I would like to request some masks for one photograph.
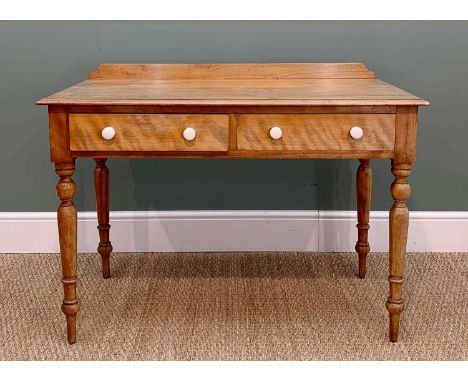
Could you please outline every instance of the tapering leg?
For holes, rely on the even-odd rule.
[[[101,256],[102,264],[102,274],[104,279],[110,278],[110,254],[112,251],[112,246],[109,237],[110,226],[109,223],[109,171],[106,165],[106,159],[95,159],[96,165],[94,172],[94,178],[97,210],[98,226],[100,241],[97,250]]]
[[[72,178],[75,171],[74,161],[70,163],[56,163],[55,168],[56,174],[60,177],[55,190],[60,200],[60,204],[57,214],[63,278],[64,298],[62,305],[62,310],[66,316],[67,326],[67,335],[68,343],[72,344],[76,342],[76,315],[79,310],[79,303],[76,293],[77,248],[77,211],[73,201],[76,188]]]
[[[360,159],[360,164],[357,171],[356,176],[357,211],[357,216],[358,222],[357,226],[358,230],[358,240],[356,243],[355,249],[359,258],[359,277],[364,279],[366,272],[366,261],[370,248],[368,240],[369,220],[370,205],[371,199],[372,175],[372,170],[370,166],[370,161],[367,159]]]
[[[391,188],[391,193],[394,201],[389,213],[389,242],[389,296],[386,303],[386,307],[389,313],[389,337],[391,342],[397,342],[398,338],[400,313],[404,310],[404,305],[401,293],[402,292],[404,265],[404,260],[406,252],[406,248],[409,220],[409,214],[406,202],[410,195],[410,186],[407,181],[407,177],[411,174],[411,164],[401,164],[392,162],[392,172],[395,178]]]

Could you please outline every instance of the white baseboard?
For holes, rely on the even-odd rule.
[[[356,230],[356,211],[155,211],[143,212],[129,211],[127,212],[111,212],[111,240],[115,251],[122,252],[247,251],[311,251],[344,252],[353,251],[357,235]],[[412,251],[449,252],[468,252],[468,212],[424,212],[410,212],[410,225],[407,250]],[[55,212],[2,212],[0,216],[0,253],[50,253],[59,251]],[[96,250],[98,239],[96,212],[81,212],[78,216],[78,251],[83,252],[92,252]],[[371,212],[369,239],[372,251],[388,251],[388,212]]]

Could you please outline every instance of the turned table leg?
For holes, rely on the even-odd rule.
[[[55,168],[56,174],[60,177],[55,190],[60,200],[60,204],[57,214],[63,278],[64,298],[62,305],[62,310],[66,316],[67,328],[67,335],[68,343],[72,344],[76,342],[76,315],[79,310],[79,303],[76,293],[77,248],[77,211],[73,201],[76,188],[72,178],[75,171],[74,161],[70,163],[56,163]]]
[[[405,257],[409,220],[409,214],[406,202],[410,195],[410,186],[407,181],[407,177],[411,174],[411,164],[401,164],[392,162],[392,173],[395,178],[391,188],[391,192],[394,202],[390,210],[389,219],[389,248],[389,296],[386,303],[386,307],[389,313],[389,337],[391,342],[397,342],[398,338],[400,313],[404,310],[404,303],[401,295],[403,282],[404,262]]]
[[[94,172],[94,179],[96,198],[97,211],[99,236],[100,238],[99,244],[97,250],[101,257],[102,263],[102,274],[104,279],[110,278],[110,254],[113,248],[109,239],[109,233],[110,229],[109,220],[109,171],[106,165],[106,159],[95,159],[96,165]]]
[[[356,243],[355,249],[359,258],[359,277],[364,279],[366,272],[366,261],[368,253],[370,252],[370,248],[368,240],[369,220],[370,205],[371,199],[372,175],[372,170],[370,166],[370,161],[367,159],[360,159],[360,164],[357,171],[356,176],[357,213],[358,225],[357,223],[358,233],[358,240]]]

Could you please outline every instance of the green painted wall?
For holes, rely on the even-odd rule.
[[[409,206],[414,210],[468,210],[468,151],[466,147],[468,135],[468,22],[295,22],[291,21],[173,22],[3,22],[0,27],[0,211],[51,211],[56,209],[55,185],[56,179],[48,154],[47,108],[33,105],[36,100],[82,80],[102,62],[333,62],[362,61],[381,78],[429,100],[432,106],[421,109],[417,162],[411,180],[413,191]],[[354,174],[357,162],[332,160],[146,160],[110,160],[111,182],[111,206],[113,210],[180,209],[354,209]],[[80,210],[94,210],[92,175],[92,160],[77,160],[76,180],[78,187],[76,202]],[[383,210],[390,206],[389,186],[392,180],[388,161],[374,161],[374,189],[372,209]]]

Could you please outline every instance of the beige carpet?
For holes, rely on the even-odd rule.
[[[79,254],[79,296],[83,304],[79,317],[77,344],[70,346],[65,342],[65,321],[60,309],[62,294],[59,258],[56,254],[0,254],[0,359],[7,360],[316,360],[468,360],[468,254],[408,254],[405,293],[407,308],[402,318],[401,339],[396,345],[387,342],[387,314],[384,306],[387,290],[387,255],[371,254],[368,261],[368,274],[365,280],[356,278],[357,262],[355,254],[271,253],[202,253],[154,254],[114,254],[112,258],[113,277],[107,281],[100,278],[100,260],[96,254]]]

